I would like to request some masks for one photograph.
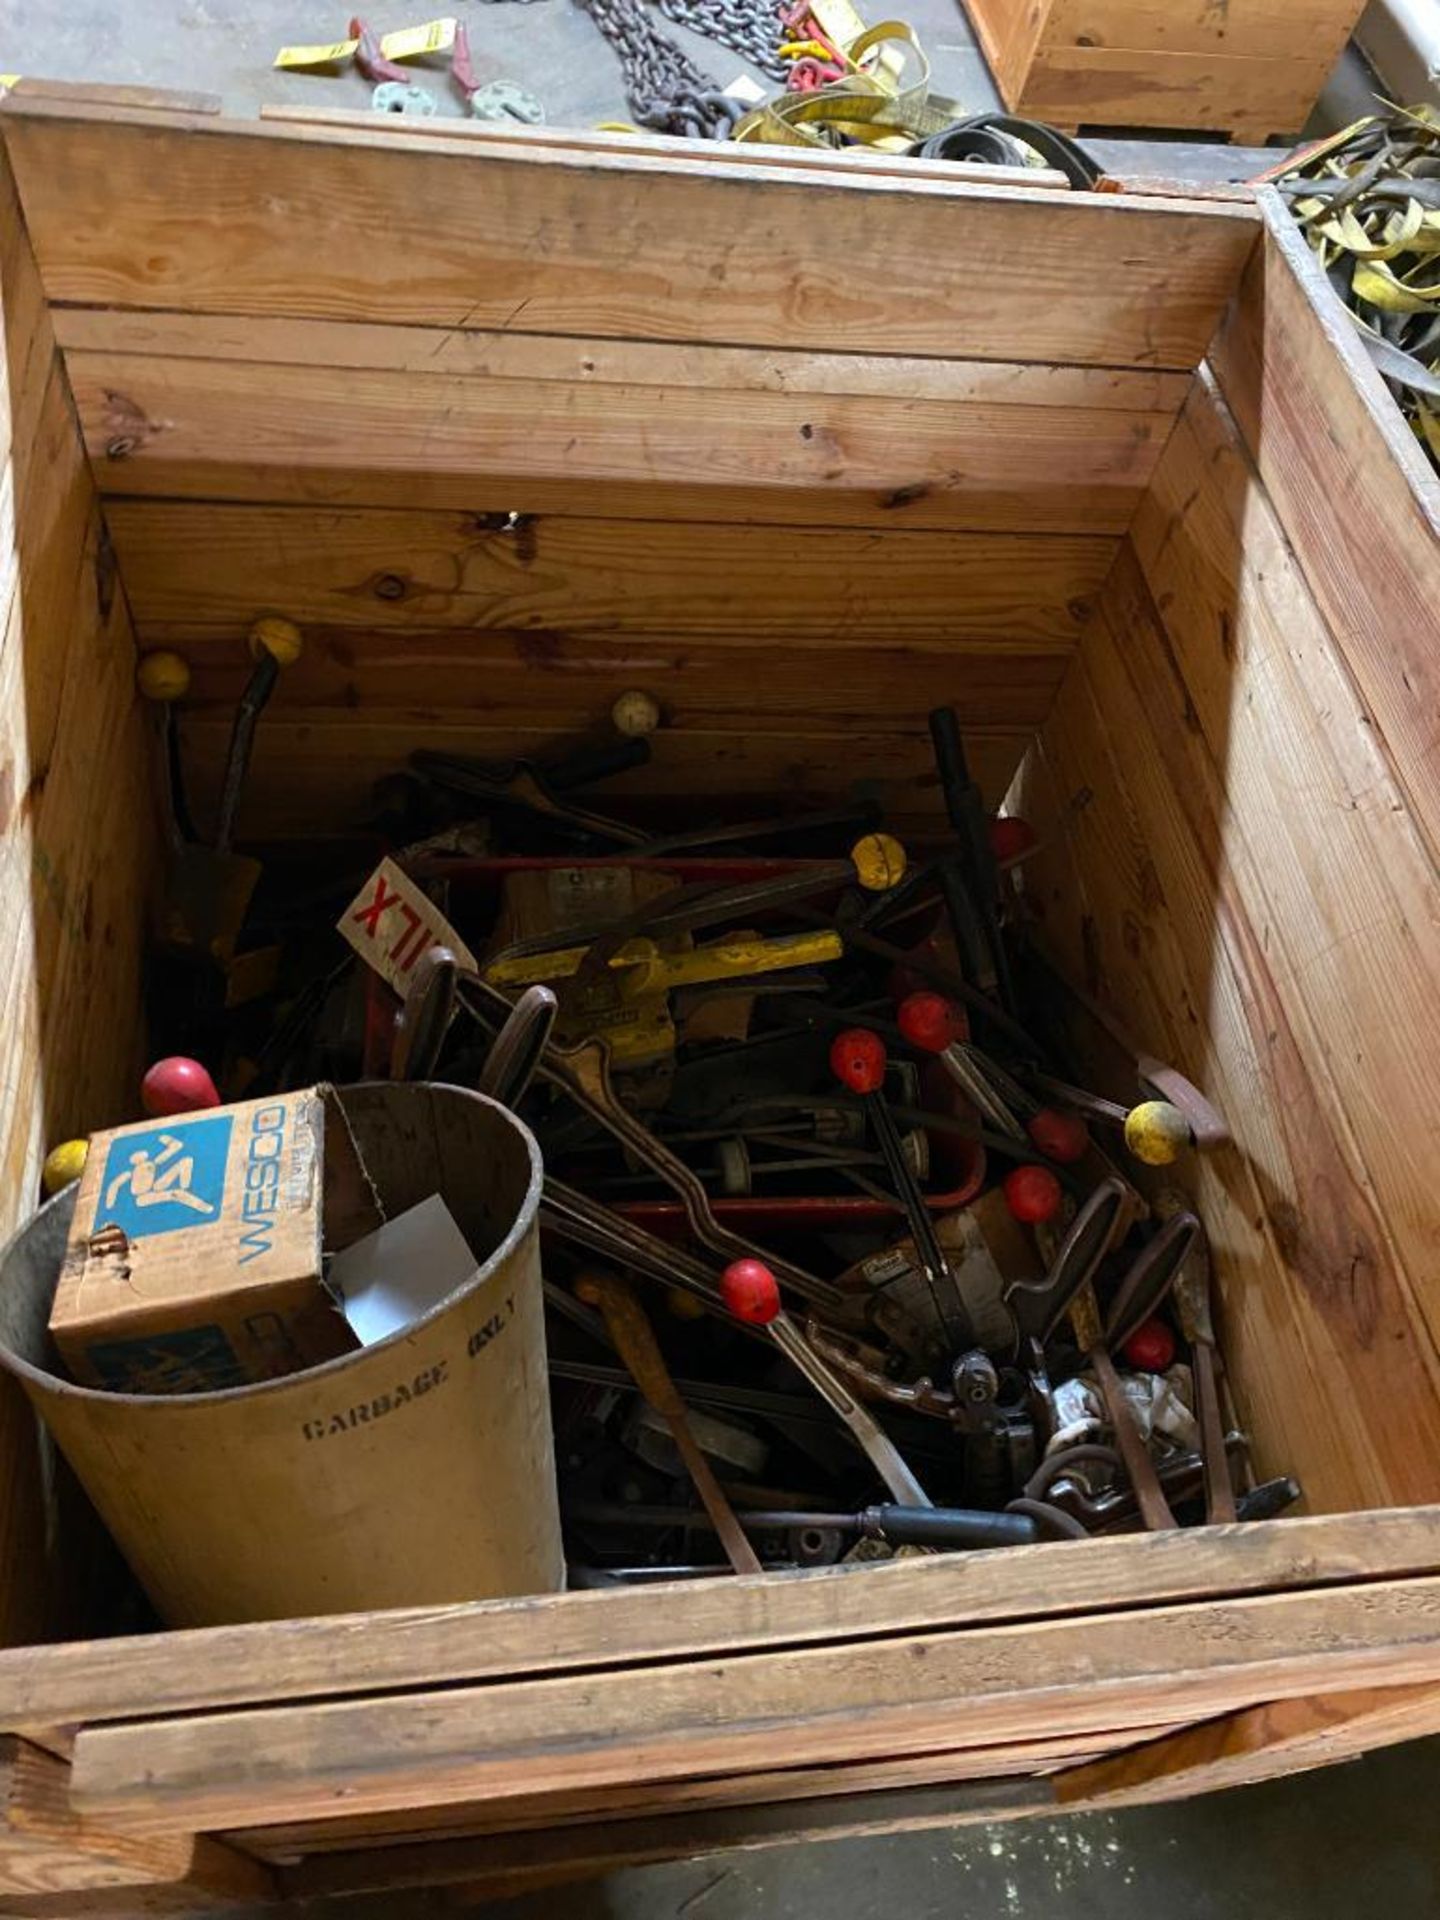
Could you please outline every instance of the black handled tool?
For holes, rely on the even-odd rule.
[[[998,880],[990,844],[988,817],[979,785],[971,778],[959,725],[953,708],[934,708],[928,716],[933,750],[947,813],[958,840],[958,857],[970,901],[989,949],[997,990],[1004,1009],[1013,1015],[1016,1006],[1013,982],[997,918]],[[947,884],[942,872],[942,885],[949,908],[956,883],[954,875]]]

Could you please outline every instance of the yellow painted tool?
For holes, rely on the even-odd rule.
[[[597,978],[578,978],[589,949],[581,946],[503,960],[485,971],[484,977],[493,987],[516,988],[540,982],[556,983],[560,1007],[556,1031],[567,1046],[595,1037],[608,1043],[612,1068],[631,1071],[661,1065],[673,1055],[677,1038],[667,995],[674,989],[714,984],[826,963],[840,958],[844,944],[836,933],[826,931],[765,938],[746,933],[697,947],[689,935],[678,935],[663,945],[645,937],[632,938],[610,955],[606,972]]]
[[[688,941],[664,946],[646,937],[631,938],[610,956],[608,966],[627,975],[620,989],[631,997],[823,963],[839,958],[844,948],[840,936],[829,931],[766,938],[753,935],[734,936],[699,947]],[[578,973],[590,948],[579,946],[501,960],[485,970],[484,976],[491,985],[506,987],[567,980]]]

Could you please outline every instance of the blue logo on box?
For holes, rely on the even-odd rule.
[[[132,1240],[217,1223],[221,1217],[233,1118],[228,1115],[162,1123],[149,1130],[128,1133],[110,1143],[92,1232],[105,1225],[116,1225]]]

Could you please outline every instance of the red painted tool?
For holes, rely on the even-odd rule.
[[[917,1049],[934,1054],[983,1119],[999,1133],[1023,1142],[1026,1133],[1010,1107],[990,1083],[977,1052],[968,1045],[969,1022],[961,1006],[937,992],[923,991],[907,995],[897,1010],[897,1021],[906,1040]]]
[[[182,1056],[169,1056],[156,1061],[145,1074],[141,1089],[141,1099],[144,1112],[151,1117],[166,1117],[218,1107],[222,1102],[209,1071],[199,1061]]]
[[[989,821],[988,835],[992,854],[997,866],[1019,861],[1036,846],[1037,836],[1029,822],[1017,816],[994,817]]]
[[[1168,1325],[1158,1317],[1150,1316],[1126,1339],[1120,1351],[1127,1366],[1139,1371],[1161,1373],[1166,1371],[1174,1361],[1176,1350],[1175,1336]]]
[[[829,1057],[832,1070],[845,1088],[862,1096],[870,1126],[886,1166],[889,1178],[908,1222],[940,1328],[949,1345],[950,1329],[941,1303],[940,1288],[944,1283],[954,1287],[967,1335],[970,1320],[938,1240],[931,1214],[905,1154],[898,1128],[882,1093],[888,1057],[883,1039],[869,1029],[855,1028],[842,1031],[832,1044]],[[970,1346],[968,1336],[961,1343]]]
[[[722,1274],[721,1289],[726,1306],[736,1319],[763,1328],[850,1430],[897,1502],[906,1507],[929,1507],[933,1505],[888,1436],[829,1366],[816,1354],[782,1306],[778,1282],[767,1265],[751,1257],[732,1262]]]
[[[1026,1122],[1026,1131],[1034,1148],[1048,1159],[1063,1165],[1073,1164],[1083,1159],[1090,1146],[1089,1132],[1084,1123],[1077,1115],[1055,1108],[1041,1108]]]
[[[1003,1182],[1004,1195],[1012,1215],[1021,1222],[1035,1224],[1050,1221],[1058,1214],[1063,1198],[1063,1192],[1054,1174],[1040,1166],[1027,1164],[1014,1168]]]

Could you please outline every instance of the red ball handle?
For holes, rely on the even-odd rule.
[[[209,1073],[199,1061],[181,1056],[171,1056],[156,1061],[145,1074],[141,1088],[141,1101],[144,1112],[150,1117],[166,1117],[218,1107],[221,1103],[219,1094]]]
[[[886,1047],[879,1036],[867,1029],[857,1028],[847,1030],[838,1035],[831,1047],[829,1057],[831,1069],[839,1081],[851,1091],[862,1094],[877,1092],[883,1084],[887,1059]]]
[[[1003,1192],[1010,1211],[1017,1220],[1031,1224],[1049,1221],[1059,1213],[1063,1200],[1063,1190],[1054,1175],[1047,1169],[1031,1164],[1024,1164],[1014,1168],[1003,1181]]]
[[[726,1307],[735,1318],[745,1323],[762,1326],[770,1324],[780,1313],[782,1304],[778,1284],[772,1271],[760,1260],[745,1258],[731,1263],[721,1277],[721,1291]]]
[[[909,994],[900,1004],[896,1019],[906,1040],[917,1049],[937,1054],[943,1053],[949,1046],[968,1037],[968,1022],[963,1009],[940,993],[929,991],[920,991]]]

